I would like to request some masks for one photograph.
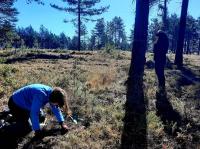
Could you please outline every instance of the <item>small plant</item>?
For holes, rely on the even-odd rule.
[[[164,127],[159,117],[155,115],[157,114],[153,111],[149,111],[151,112],[148,112],[147,118],[148,128],[155,133],[156,133],[157,136],[159,136],[163,135],[164,131]]]

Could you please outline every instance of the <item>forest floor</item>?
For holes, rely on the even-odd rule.
[[[21,51],[0,51],[0,112],[2,112],[6,106],[9,98],[13,91],[25,85],[33,83],[42,83],[51,86],[59,86],[65,89],[69,95],[70,105],[74,114],[78,115],[78,124],[75,124],[70,121],[66,122],[71,129],[68,133],[62,134],[57,130],[58,126],[48,107],[45,108],[48,117],[45,128],[48,133],[42,140],[33,140],[34,133],[32,132],[21,138],[13,141],[9,140],[10,144],[15,144],[15,148],[83,148],[87,149],[90,148],[94,149],[105,148],[120,148],[121,138],[123,130],[123,120],[125,111],[124,106],[126,99],[126,88],[125,83],[127,78],[131,57],[130,52],[123,52],[108,50],[95,52],[74,52],[70,51],[64,52],[37,50],[25,50]],[[144,89],[146,106],[147,136],[148,148],[161,149],[186,148],[200,149],[200,58],[196,55],[184,55],[184,67],[178,70],[173,63],[174,58],[174,54],[168,54],[168,59],[165,71],[166,81],[166,94],[160,95],[157,92],[157,79],[155,75],[154,68],[153,54],[147,52],[144,79]]]

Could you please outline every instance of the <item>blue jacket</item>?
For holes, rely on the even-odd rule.
[[[40,129],[39,120],[39,116],[40,108],[44,107],[49,101],[49,97],[52,91],[52,88],[48,86],[41,84],[32,84],[30,85],[29,85],[19,89],[13,93],[12,97],[15,104],[24,109],[30,111],[30,116],[32,124],[32,127],[34,131]],[[55,106],[50,104],[52,111],[56,117],[58,121],[59,122],[65,121],[64,120],[64,118],[60,110],[60,109]]]

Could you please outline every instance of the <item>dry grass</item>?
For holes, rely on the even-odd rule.
[[[115,70],[116,68],[111,65],[105,68],[99,68],[98,66],[96,70],[92,70],[92,71],[88,73],[87,78],[86,84],[87,88],[91,91],[96,91],[108,89],[108,88],[112,83],[115,79],[116,81],[116,70]]]
[[[126,98],[126,89],[124,85],[128,72],[130,60],[130,52],[111,51],[107,52],[92,52],[76,53],[67,52],[72,54],[73,58],[67,59],[29,59],[25,61],[17,61],[12,64],[5,64],[5,59],[25,55],[28,51],[19,52],[15,55],[2,52],[0,54],[5,56],[0,65],[0,111],[6,103],[8,99],[14,90],[29,83],[43,83],[52,86],[59,86],[67,90],[70,96],[70,104],[73,112],[79,115],[83,120],[77,127],[69,122],[69,125],[75,127],[68,134],[62,135],[45,137],[42,141],[29,144],[29,148],[33,147],[64,148],[119,148],[122,131],[123,129],[124,105]],[[172,106],[184,118],[188,119],[186,125],[191,125],[191,129],[182,126],[176,136],[170,136],[165,130],[166,127],[170,127],[175,124],[165,124],[157,114],[156,103],[157,80],[154,72],[153,63],[153,54],[147,54],[147,60],[148,64],[145,67],[144,84],[145,96],[148,102],[147,109],[148,134],[149,148],[160,148],[165,147],[170,148],[175,146],[180,147],[191,148],[191,144],[199,145],[199,131],[192,124],[199,125],[200,103],[199,82],[191,82],[184,78],[180,70],[176,70],[174,65],[166,68],[166,86],[167,98]],[[193,73],[196,78],[200,78],[199,67],[199,56],[184,56],[186,60],[186,67]],[[20,149],[32,138],[31,133],[20,145]],[[49,51],[45,54],[59,55],[57,54],[67,54],[61,52],[57,53],[54,51]],[[57,126],[54,119],[48,123]],[[175,58],[172,54],[168,56],[171,61]],[[81,128],[84,124],[88,127]],[[38,51],[34,53],[42,53]]]

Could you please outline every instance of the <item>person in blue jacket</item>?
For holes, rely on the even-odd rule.
[[[65,111],[67,115],[70,115],[71,113],[68,103],[67,96],[66,92],[62,89],[58,87],[53,88],[46,85],[40,84],[32,84],[23,87],[15,91],[10,98],[8,104],[8,106],[13,117],[17,122],[21,122],[26,126],[30,125],[28,121],[30,117],[30,119],[32,124],[32,128],[35,132],[35,136],[39,136],[43,135],[41,130],[40,125],[39,117],[41,108],[42,108],[48,103],[49,103],[52,111],[56,117],[62,129],[67,131],[68,130],[68,126],[64,123],[64,118],[61,109],[62,107],[64,112]]]

